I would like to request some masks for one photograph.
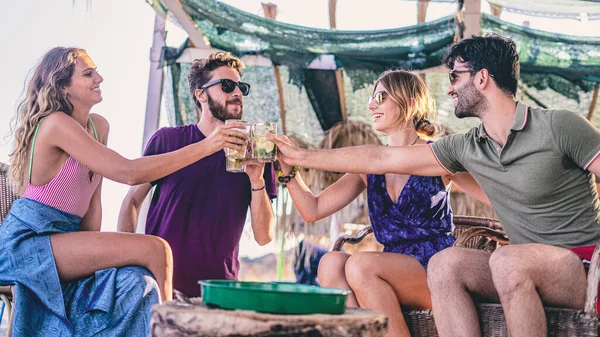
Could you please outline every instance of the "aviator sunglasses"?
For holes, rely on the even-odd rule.
[[[454,85],[458,78],[460,73],[468,73],[472,74],[478,72],[475,70],[467,69],[469,70],[453,70],[449,72],[449,80],[451,85]]]
[[[376,92],[373,96],[368,96],[367,99],[367,104],[371,104],[374,100],[375,101],[377,105],[381,105],[383,103],[384,99],[384,95],[388,95],[388,93],[383,91],[378,91],[380,92]]]
[[[206,83],[199,89],[204,89],[219,83],[221,84],[221,90],[226,93],[230,93],[234,91],[236,86],[238,86],[243,96],[247,96],[250,91],[250,84],[243,82],[236,82],[232,80],[228,79],[218,79]]]

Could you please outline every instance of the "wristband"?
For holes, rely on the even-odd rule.
[[[259,188],[253,188],[251,187],[252,192],[254,192],[262,190],[266,188],[266,184],[261,187]]]
[[[280,171],[278,175],[278,181],[281,183],[285,184],[289,183],[289,181],[296,176],[296,174],[300,169],[300,167],[295,165],[289,175],[284,176],[283,174],[284,173]]]

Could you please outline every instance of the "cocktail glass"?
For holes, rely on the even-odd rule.
[[[240,150],[225,148],[226,166],[226,171],[236,173],[240,173],[245,172],[245,165],[242,165],[242,163],[245,159],[247,154],[247,147]],[[242,120],[232,119],[230,120],[226,120],[224,124],[237,123],[242,124],[246,127],[242,128],[238,128],[234,129],[239,131],[243,133],[250,138],[251,128],[251,123]]]
[[[265,163],[268,162],[272,162],[276,160],[277,149],[274,143],[266,138],[266,135],[269,133],[277,136],[277,123],[269,122],[265,122],[263,123],[256,123],[252,124],[252,158],[257,161]]]
[[[245,159],[242,158],[226,157],[226,171],[234,173],[241,173],[245,172],[245,167],[242,163]]]

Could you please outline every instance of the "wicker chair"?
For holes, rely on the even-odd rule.
[[[598,292],[598,286],[600,278],[600,250],[597,246],[593,255],[588,276],[588,283],[584,310],[580,310],[545,307],[549,337],[598,337],[598,317],[596,313],[596,303]],[[501,245],[510,244],[503,232],[500,223],[496,220],[486,218],[463,216],[454,216],[455,229],[453,233],[457,239],[454,246],[468,248],[481,249],[491,252]],[[493,304],[483,303],[478,305],[479,318],[483,337],[507,337],[508,335],[504,314],[500,304]],[[404,310],[403,314],[412,336],[433,337],[438,336],[431,310]],[[371,227],[367,226],[354,236],[342,235],[336,241],[333,250],[339,251],[345,243],[356,244],[372,231]]]
[[[0,162],[0,222],[5,218],[13,202],[14,201],[19,198],[18,194],[15,189],[15,187],[12,183],[9,177],[8,171],[9,165]],[[12,329],[14,310],[13,311],[14,299],[13,293],[14,285],[0,285],[0,298],[5,304],[6,315],[8,315],[8,327],[6,337],[10,337],[12,334]]]

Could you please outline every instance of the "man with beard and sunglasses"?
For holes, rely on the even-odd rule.
[[[600,132],[581,115],[570,111],[534,108],[517,101],[515,97],[520,70],[520,61],[515,43],[508,38],[492,34],[484,37],[473,37],[454,44],[443,59],[450,72],[450,85],[447,92],[454,99],[456,117],[478,117],[482,123],[466,133],[447,136],[431,144],[399,147],[367,146],[330,150],[302,150],[280,137],[270,137],[277,145],[280,158],[290,165],[341,172],[378,174],[393,173],[432,176],[468,171],[482,187],[490,201],[511,242],[490,254],[484,251],[454,247],[443,250],[432,257],[429,263],[428,282],[436,324],[440,336],[481,336],[475,302],[500,302],[503,307],[510,336],[547,336],[547,326],[543,306],[583,309],[586,285],[585,263],[590,260],[595,245],[600,239],[600,207],[594,176],[600,174]]]
[[[156,181],[132,187],[123,202],[119,216],[118,231],[135,232],[141,204],[151,189],[155,187],[146,220],[145,233],[160,236],[171,244],[174,265],[173,288],[189,296],[200,296],[198,281],[209,279],[237,279],[239,266],[238,255],[239,243],[249,206],[254,237],[258,244],[265,245],[271,241],[275,222],[270,200],[276,197],[275,175],[271,164],[251,162],[246,165],[246,174],[226,172],[224,151],[217,150],[192,165]],[[229,53],[219,52],[194,61],[188,75],[189,88],[196,106],[202,112],[199,123],[190,125],[164,128],[157,131],[148,142],[144,155],[153,155],[174,151],[194,142],[209,143],[224,130],[231,128],[230,124],[224,125],[226,119],[242,119],[243,109],[243,97],[249,94],[250,85],[240,81],[244,64]]]

